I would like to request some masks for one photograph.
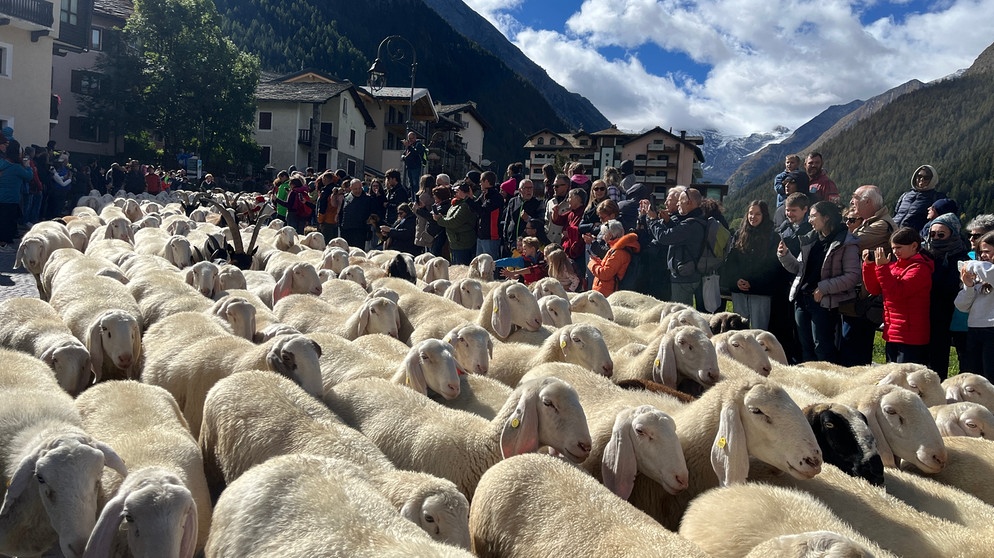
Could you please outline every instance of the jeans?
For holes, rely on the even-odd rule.
[[[416,167],[407,167],[405,171],[408,182],[407,186],[410,193],[412,194],[418,190],[421,176],[422,174],[422,166]],[[401,200],[406,202],[411,200]]]
[[[689,305],[693,305],[693,298],[696,289],[700,287],[700,280],[695,283],[681,283],[673,282],[671,285],[671,295],[672,301],[683,303]]]
[[[42,194],[38,192],[27,194],[26,199],[25,212],[24,218],[25,222],[36,223],[40,220],[42,198]]]
[[[768,329],[771,311],[771,297],[764,295],[757,295],[733,292],[732,295],[733,311],[749,319],[749,327],[756,329]]]
[[[443,229],[443,231],[436,235],[433,240],[430,250],[431,253],[436,256],[445,256],[444,250],[447,240],[446,234]]]
[[[840,364],[847,366],[856,366],[870,364],[872,360],[873,348],[877,327],[870,321],[862,317],[842,316],[842,322],[840,352]]]
[[[817,302],[811,294],[798,294],[795,303],[795,320],[802,353],[802,361],[816,361],[837,362],[837,350],[835,344],[835,338],[837,315],[835,311],[824,308]]]
[[[969,358],[965,364],[961,361],[961,372],[970,372],[982,375],[989,380],[994,380],[994,327],[978,328],[970,327],[967,336],[967,354]]]
[[[450,246],[451,262],[452,264],[463,265],[469,265],[474,257],[476,251],[472,248],[464,249],[455,249]]]
[[[477,239],[476,250],[476,256],[485,253],[491,255],[494,260],[500,259],[500,248],[501,240],[489,240]]]
[[[927,365],[928,357],[928,345],[912,345],[901,343],[891,342],[887,342],[885,346],[885,351],[887,362],[904,363],[915,363]]]

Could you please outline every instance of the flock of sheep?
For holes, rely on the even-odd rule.
[[[409,556],[783,556],[994,556],[994,444],[994,386],[982,377],[964,373],[941,383],[936,373],[914,364],[846,369],[820,363],[789,367],[779,342],[766,331],[745,329],[736,314],[709,315],[632,292],[567,294],[555,279],[530,285],[493,280],[493,261],[483,256],[468,266],[450,266],[443,258],[361,250],[312,234],[301,237],[281,223],[234,225],[241,205],[219,193],[201,208],[191,194],[177,192],[142,198],[86,196],[66,222],[39,222],[24,236],[15,262],[35,275],[41,299],[21,298],[0,302],[0,453],[4,483],[0,520],[0,554],[14,556],[117,557]]]

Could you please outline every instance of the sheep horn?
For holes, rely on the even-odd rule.
[[[228,209],[215,200],[209,197],[207,197],[203,200],[220,210],[220,214],[225,221],[231,233],[232,241],[237,253],[245,254],[244,246],[241,237],[237,223],[237,219],[232,216]],[[256,238],[253,235],[253,240]]]

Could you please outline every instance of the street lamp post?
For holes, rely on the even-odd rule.
[[[392,35],[383,39],[377,49],[376,59],[369,70],[368,85],[373,94],[386,86],[386,65],[383,59],[384,47],[388,59],[395,62],[401,62],[407,57],[403,45],[406,44],[411,53],[411,85],[406,126],[408,130],[413,130],[413,121],[414,87],[417,64],[416,51],[414,45],[407,39],[399,35]]]

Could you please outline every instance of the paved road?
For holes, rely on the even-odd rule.
[[[37,298],[39,295],[34,278],[28,271],[24,269],[12,270],[15,258],[15,252],[8,253],[0,253],[0,300],[17,297],[33,297]]]

